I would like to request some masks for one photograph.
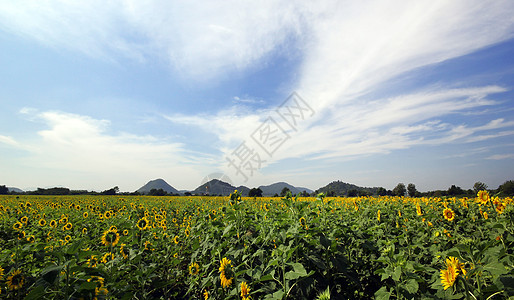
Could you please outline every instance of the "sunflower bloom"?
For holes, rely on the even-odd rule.
[[[7,277],[7,284],[8,288],[12,290],[16,290],[20,289],[23,285],[24,281],[24,277],[21,274],[21,270],[15,270],[11,275]]]
[[[495,208],[498,214],[502,214],[504,211],[506,207],[506,204],[501,202],[498,202]]]
[[[419,203],[416,203],[416,211],[418,216],[422,216],[423,215],[422,212],[421,208]]]
[[[450,257],[446,259],[446,265],[448,266],[452,266],[459,272],[463,272],[461,273],[465,276],[467,272],[464,268],[464,264],[459,262],[458,258],[454,257]]]
[[[205,290],[203,294],[204,298],[204,300],[207,300],[209,298],[209,294],[207,290]]]
[[[4,270],[1,266],[0,268],[0,280],[2,280],[4,275]]]
[[[149,224],[148,219],[146,217],[140,218],[136,224],[136,225],[139,229],[140,230],[146,230],[148,228]]]
[[[448,266],[448,268],[446,269],[440,270],[441,274],[440,273],[441,281],[441,282],[445,290],[451,287],[455,283],[458,273],[458,271],[452,266]]]
[[[189,267],[189,274],[195,276],[199,274],[199,267],[198,263],[195,262],[195,263],[190,264]]]
[[[484,191],[479,191],[477,194],[477,199],[480,204],[483,205],[487,204],[487,203],[490,199],[489,193],[487,191],[483,190]]]
[[[233,278],[231,276],[232,271],[231,269],[232,265],[230,260],[225,257],[221,260],[220,265],[220,269],[219,267],[220,274],[221,284],[223,288],[229,287],[232,283]]]
[[[241,292],[241,294],[240,294],[243,300],[247,300],[250,299],[249,292],[250,292],[250,288],[248,286],[246,282],[242,282],[240,286]]]
[[[308,229],[308,226],[305,218],[303,217],[302,216],[299,220],[301,226],[306,230]]]
[[[449,221],[450,221],[450,222],[454,220],[455,216],[455,214],[453,210],[449,208],[445,208],[447,209],[444,209],[443,214],[444,218]]]
[[[102,244],[106,246],[116,246],[119,241],[120,238],[118,233],[114,230],[109,229],[105,231],[102,236],[101,239]]]
[[[38,223],[41,227],[45,226],[46,224],[46,220],[44,219],[40,219]]]
[[[381,216],[381,212],[379,209],[377,212],[377,219],[380,223]]]

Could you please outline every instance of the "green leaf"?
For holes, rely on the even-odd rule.
[[[414,279],[410,279],[405,283],[404,288],[411,294],[415,294],[418,290],[419,286],[418,282]]]
[[[484,270],[488,271],[491,275],[496,276],[502,275],[506,273],[507,271],[503,264],[502,264],[498,262],[493,262],[484,266]]]
[[[387,300],[390,298],[391,294],[391,292],[389,292],[386,286],[384,286],[381,288],[376,292],[375,293],[375,299],[378,300]]]
[[[304,274],[299,273],[292,271],[290,271],[285,274],[285,279],[293,279],[291,280],[297,279],[303,276]]]
[[[46,268],[41,271],[41,275],[44,280],[50,284],[53,284],[60,273],[61,271],[64,267],[63,265],[58,266],[56,265],[52,265]]]
[[[331,244],[330,240],[327,239],[324,234],[321,234],[320,237],[320,244],[326,249],[328,249],[329,248]]]
[[[24,299],[26,300],[41,299],[41,298],[45,293],[45,287],[43,286],[38,286],[33,289],[32,289],[30,293],[26,295]]]
[[[284,293],[284,291],[276,291],[278,292],[273,293],[272,298],[273,299],[283,299]]]
[[[394,281],[399,281],[401,276],[401,267],[397,266],[398,267],[395,267],[394,271],[392,275],[393,276],[391,276]]]
[[[294,272],[307,275],[307,272],[304,267],[301,263],[288,263],[288,265],[292,266],[294,270]]]

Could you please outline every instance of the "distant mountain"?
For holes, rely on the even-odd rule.
[[[316,193],[325,193],[326,195],[341,196],[354,196],[368,194],[372,195],[377,193],[378,187],[361,187],[354,184],[347,183],[340,181],[333,181],[327,185],[317,190],[316,189]]]
[[[195,190],[191,191],[192,194],[201,195],[218,195],[227,196],[231,194],[234,190],[239,189],[226,182],[222,181],[218,179],[213,179],[197,187]]]
[[[276,194],[280,195],[280,194],[285,186],[286,187],[290,190],[293,195],[298,194],[304,191],[308,193],[310,193],[313,191],[307,188],[297,187],[296,187],[284,182],[279,182],[270,185],[264,186],[259,186],[259,187],[263,192],[263,196],[273,196]]]
[[[238,186],[236,189],[240,192],[241,192],[242,197],[243,196],[248,196],[250,190],[251,189],[245,186]]]
[[[178,190],[177,190],[162,179],[155,179],[157,180],[152,180],[137,190],[137,192],[144,194],[145,194],[149,193],[152,189],[156,189],[157,190],[162,189],[168,193],[173,194],[180,194]]]
[[[9,192],[23,193],[24,191],[18,188],[14,187],[7,187]]]

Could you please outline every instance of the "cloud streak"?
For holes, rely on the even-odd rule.
[[[152,136],[141,136],[125,133],[113,134],[109,132],[110,122],[106,120],[99,120],[86,116],[56,111],[44,111],[33,116],[33,122],[42,122],[46,128],[37,132],[38,138],[28,140],[24,142],[19,142],[19,146],[28,153],[23,163],[33,168],[48,170],[50,177],[59,178],[59,181],[76,179],[77,174],[88,174],[93,175],[88,180],[94,182],[94,186],[108,188],[110,184],[119,184],[122,190],[136,187],[157,174],[163,177],[179,172],[187,176],[200,177],[201,171],[197,164],[202,164],[202,168],[209,165],[212,156],[187,150],[184,144],[170,142],[165,139]],[[182,178],[175,178],[174,183],[180,186],[187,186],[187,181]],[[98,178],[92,174],[101,174]]]

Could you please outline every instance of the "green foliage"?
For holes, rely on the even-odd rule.
[[[205,292],[212,299],[240,299],[242,282],[247,283],[251,299],[455,299],[469,297],[473,299],[505,299],[514,295],[514,210],[511,198],[491,198],[480,202],[474,199],[385,197],[334,198],[320,192],[316,198],[297,198],[288,193],[282,198],[244,198],[237,190],[228,197],[155,197],[137,196],[122,198],[114,196],[6,196],[0,197],[0,267],[4,269],[0,284],[2,299],[161,299],[203,299]],[[458,258],[467,273],[460,272],[452,286],[445,290],[439,277],[448,257]],[[18,289],[10,288],[9,279],[19,269],[23,282]],[[102,238],[108,230],[119,234],[119,239],[114,245],[115,233],[108,240],[112,243],[105,245]],[[231,261],[223,267],[226,287],[221,286],[221,263],[223,257]],[[442,215],[446,207],[456,214],[451,222]]]
[[[396,187],[393,190],[393,195],[398,196],[404,196],[406,192],[406,188],[404,184],[402,183],[398,183]]]

